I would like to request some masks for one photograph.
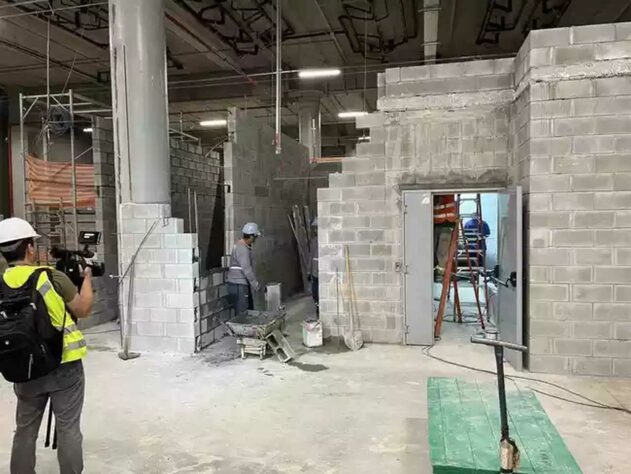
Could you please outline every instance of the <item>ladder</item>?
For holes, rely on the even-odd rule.
[[[486,317],[488,321],[488,289],[484,263],[485,259],[485,251],[483,243],[485,238],[482,218],[481,197],[479,193],[473,198],[464,198],[458,193],[456,204],[457,215],[452,232],[443,276],[440,300],[434,330],[434,338],[440,338],[442,324],[451,287],[454,291],[454,320],[461,323],[463,319],[458,282],[468,280],[473,290],[480,328],[485,329],[485,317],[480,298],[479,280],[482,276],[485,295]],[[468,214],[459,212],[463,202],[475,202],[475,212]],[[465,218],[477,219],[479,229],[466,229],[463,221]]]

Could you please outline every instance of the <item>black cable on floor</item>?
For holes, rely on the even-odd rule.
[[[555,395],[530,387],[528,388],[538,393],[563,401],[579,405],[622,412],[631,415],[631,410],[624,407],[616,407],[592,399],[584,395],[552,382],[541,379],[516,375],[506,375],[505,377],[515,383],[515,379],[524,380],[532,382],[544,384],[566,392],[576,397],[583,399],[588,403],[572,400]],[[493,375],[497,375],[495,371],[475,367],[444,359],[434,355],[430,352],[432,347],[427,347],[423,349],[423,353],[430,358],[446,364],[473,371]]]

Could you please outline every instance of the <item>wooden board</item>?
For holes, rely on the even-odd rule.
[[[499,470],[499,455],[500,423],[497,384],[468,382],[453,378],[429,378],[428,383],[429,436],[433,473],[438,474],[497,474]],[[507,392],[510,435],[517,444],[521,454],[521,461],[518,473],[527,474],[581,474],[582,472],[557,431],[536,398],[533,392],[526,390]]]

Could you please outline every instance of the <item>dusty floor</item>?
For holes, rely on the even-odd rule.
[[[370,345],[356,353],[346,352],[334,341],[321,350],[304,353],[296,366],[283,366],[275,358],[236,360],[234,341],[226,339],[205,354],[193,357],[146,355],[134,361],[122,362],[116,357],[117,337],[115,332],[89,336],[92,349],[86,364],[88,387],[83,427],[86,473],[321,473],[431,473],[427,441],[426,377],[431,376],[457,376],[489,380],[493,378],[431,360],[417,347]],[[631,416],[569,404],[542,396],[538,397],[586,474],[628,473],[628,444],[631,437]],[[435,355],[481,367],[492,368],[493,360],[490,350],[467,343],[470,328],[446,323],[444,339],[434,348]],[[631,380],[572,377],[545,377],[604,402],[631,406]],[[0,382],[0,472],[7,472],[13,422],[14,399],[10,385]],[[303,352],[298,337],[298,323],[311,307],[304,298],[290,304],[292,344]],[[53,452],[41,448],[38,453],[38,474],[58,473]],[[106,326],[90,332],[112,329]],[[564,393],[539,386],[560,395]]]

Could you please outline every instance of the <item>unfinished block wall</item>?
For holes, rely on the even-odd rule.
[[[200,145],[185,142],[181,140],[172,139],[170,144],[171,164],[171,187],[172,209],[173,215],[184,219],[186,231],[198,233],[200,249],[200,261],[201,269],[204,273],[221,265],[221,258],[223,254],[223,191],[221,162],[219,154],[215,153],[204,154]],[[194,202],[195,194],[197,198],[197,209],[195,209]]]
[[[532,31],[515,59],[389,69],[379,77],[379,112],[358,119],[357,127],[370,128],[371,144],[359,144],[356,156],[345,159],[342,173],[330,177],[330,188],[318,191],[322,317],[328,333],[337,333],[335,272],[343,272],[342,246],[349,244],[362,330],[369,341],[402,343],[405,327],[402,291],[403,279],[396,266],[402,261],[401,193],[406,187],[432,189],[520,184],[524,187],[525,262],[527,278],[524,319],[526,342],[530,347],[528,364],[533,371],[631,376],[631,259],[630,221],[631,189],[631,23]]]
[[[264,235],[255,243],[254,254],[257,277],[261,283],[282,282],[284,296],[303,290],[296,244],[287,218],[294,204],[303,205],[309,203],[309,193],[315,192],[308,184],[307,179],[309,167],[307,148],[286,135],[282,135],[282,155],[276,155],[274,144],[274,129],[248,116],[247,112],[231,109],[228,122],[230,140],[224,145],[225,177],[229,191],[226,196],[225,222],[226,236],[226,254],[230,254],[233,245],[241,236],[242,226],[248,222],[257,222]],[[257,294],[258,304],[262,304],[262,294]]]
[[[335,334],[346,322],[337,320],[337,288],[334,278],[337,272],[345,273],[343,247],[348,246],[358,302],[361,329],[367,341],[398,343],[404,342],[403,276],[397,269],[403,258],[401,197],[404,189],[413,187],[443,189],[450,187],[479,185],[504,186],[513,181],[514,169],[509,151],[509,108],[512,97],[512,60],[501,60],[389,69],[385,72],[384,93],[379,100],[379,112],[357,119],[357,127],[370,129],[371,144],[358,144],[356,155],[343,160],[342,173],[329,175],[329,188],[318,190],[321,315],[328,333]]]
[[[525,254],[528,262],[529,283],[527,302],[529,321],[528,334],[530,368],[535,371],[597,375],[631,376],[631,205],[631,23],[621,23],[535,31],[528,36],[515,61],[517,103],[522,104],[515,119],[517,158],[520,162],[527,205],[526,218],[529,237]]]

